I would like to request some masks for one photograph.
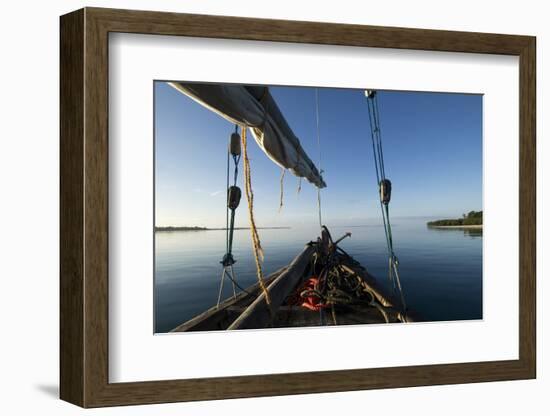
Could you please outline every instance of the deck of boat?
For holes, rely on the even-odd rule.
[[[336,316],[336,325],[333,321],[330,310],[324,311],[322,318],[319,312],[312,311],[298,306],[283,306],[279,308],[273,323],[272,327],[277,328],[323,326],[369,324],[376,324],[385,323],[379,311],[373,307],[368,307],[362,306],[349,306],[344,309],[339,309]],[[394,316],[389,319],[391,323],[401,322]]]

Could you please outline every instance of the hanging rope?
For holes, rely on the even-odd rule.
[[[394,291],[399,293],[403,313],[405,316],[407,309],[398,271],[399,261],[394,251],[391,225],[389,211],[389,204],[391,196],[391,182],[386,178],[383,152],[377,92],[372,90],[366,90],[370,127],[371,125],[371,136],[377,181],[379,188],[381,209],[389,259],[388,264],[388,277]]]
[[[318,154],[318,170],[322,178],[323,171],[321,165],[321,150],[319,118],[319,99],[318,88],[315,88],[316,112],[316,130],[317,134]],[[318,213],[319,221],[319,225],[321,229],[322,225],[322,221],[321,200],[321,189],[318,185],[317,190]]]
[[[244,171],[245,193],[247,198],[249,214],[249,218],[254,256],[256,265],[258,281],[261,289],[264,294],[266,302],[271,312],[271,302],[270,297],[264,282],[263,272],[261,262],[263,261],[264,255],[254,218],[253,207],[253,201],[254,197],[252,189],[251,180],[250,163],[247,151],[247,132],[246,127],[242,127],[241,132],[243,163]]]
[[[279,214],[281,211],[283,206],[284,188],[284,180],[286,169],[284,168],[282,168],[280,179],[280,197]]]

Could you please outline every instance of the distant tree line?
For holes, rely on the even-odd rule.
[[[427,222],[428,226],[450,226],[473,225],[483,225],[483,211],[471,211],[467,214],[463,214],[462,218],[454,219],[445,219]]]
[[[194,227],[186,226],[169,226],[165,227],[155,227],[155,231],[201,231],[208,230],[208,229],[204,227],[192,226]]]
[[[196,226],[156,226],[154,231],[211,231],[226,230],[226,228],[211,228]],[[275,227],[256,227],[259,229],[290,229],[290,227],[282,226]],[[250,227],[234,227],[235,230],[248,230]]]

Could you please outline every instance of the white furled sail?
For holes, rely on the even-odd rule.
[[[232,123],[249,127],[257,143],[270,159],[281,167],[289,170],[296,176],[304,178],[319,188],[325,188],[326,184],[317,168],[302,147],[299,140],[294,134],[270,93],[268,87],[240,85],[171,82],[168,84],[210,110],[218,114]]]

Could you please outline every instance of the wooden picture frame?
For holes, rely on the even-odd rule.
[[[86,8],[61,16],[60,23],[61,106],[60,233],[60,395],[62,399],[83,407],[92,407],[326,392],[536,378],[536,373],[536,164],[535,119],[536,109],[536,42],[535,37],[306,22],[91,8]],[[109,383],[108,374],[108,139],[108,36],[110,32],[286,42],[508,55],[518,56],[520,69],[519,92],[520,101],[519,112],[520,197],[519,216],[519,359],[515,360],[344,370],[334,371],[124,383]]]

